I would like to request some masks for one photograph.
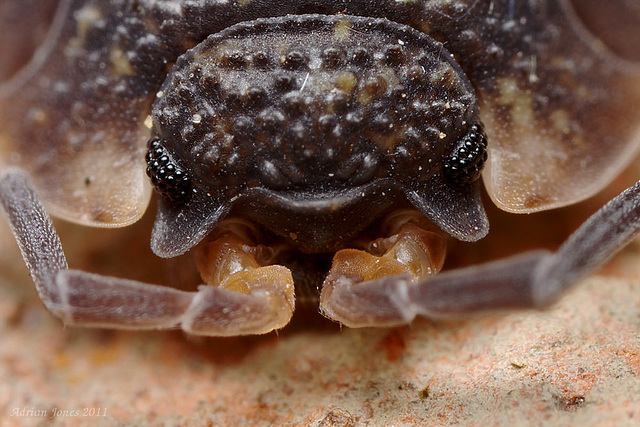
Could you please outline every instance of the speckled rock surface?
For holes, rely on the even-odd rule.
[[[1,243],[0,328],[0,425],[219,425],[384,426],[441,425],[640,425],[640,309],[640,254],[635,244],[595,276],[584,281],[549,311],[496,314],[455,321],[420,320],[408,327],[389,329],[343,330],[312,315],[295,318],[294,324],[277,334],[258,337],[219,339],[192,338],[177,332],[121,332],[66,328],[42,308],[3,222]],[[112,262],[109,257],[91,261],[95,263]],[[73,236],[66,239],[69,248],[75,244]],[[136,245],[126,244],[130,251],[138,250]],[[110,249],[108,237],[104,247]]]

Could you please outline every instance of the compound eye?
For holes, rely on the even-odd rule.
[[[181,167],[164,146],[164,141],[159,138],[154,138],[149,141],[146,157],[147,167],[146,172],[150,179],[155,189],[165,200],[177,203],[184,201],[191,190],[191,181],[185,170]]]
[[[449,183],[456,187],[463,187],[477,180],[480,176],[485,163],[487,159],[487,140],[481,124],[473,124],[463,138],[460,139],[454,148],[444,160],[443,170],[445,177]]]

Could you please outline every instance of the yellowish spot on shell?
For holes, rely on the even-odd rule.
[[[562,133],[567,134],[570,132],[570,119],[568,113],[564,110],[559,109],[554,111],[550,114],[551,123],[552,122],[555,129]]]
[[[350,72],[340,72],[336,77],[336,87],[341,90],[347,93],[351,94],[357,85],[358,81],[354,73]]]
[[[45,111],[40,108],[32,108],[28,113],[27,118],[33,125],[38,126],[42,126],[46,125],[49,121],[49,117]]]
[[[77,11],[74,15],[77,23],[76,28],[77,36],[82,39],[85,37],[89,30],[96,21],[103,19],[102,11],[98,8],[92,5],[87,5]]]
[[[350,35],[352,28],[352,23],[346,20],[341,20],[336,23],[334,30],[334,38],[338,41],[344,41],[348,39]]]
[[[129,60],[124,53],[119,47],[115,46],[111,48],[110,54],[110,58],[113,74],[120,76],[127,76],[134,75],[135,72]]]
[[[511,118],[513,126],[520,128],[529,128],[534,121],[533,102],[530,92],[522,91],[518,86],[516,81],[511,78],[502,78],[497,80],[497,85],[500,95],[497,100],[499,104],[510,107]]]

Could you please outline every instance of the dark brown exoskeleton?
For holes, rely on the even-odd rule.
[[[531,212],[576,203],[606,186],[640,148],[640,6],[634,1],[557,0],[517,1],[468,0],[438,1],[353,0],[245,1],[63,0],[0,2],[0,147],[2,154],[0,200],[45,306],[67,324],[134,329],[182,328],[192,334],[225,335],[264,333],[287,325],[294,310],[295,287],[317,287],[322,313],[348,326],[385,326],[410,322],[416,315],[434,316],[503,308],[546,307],[579,279],[601,265],[636,235],[640,226],[640,186],[631,187],[600,210],[555,253],[537,251],[490,263],[441,273],[447,237],[476,242],[488,233],[489,225],[480,198],[480,175],[493,202],[506,211]],[[193,250],[204,285],[195,293],[69,269],[48,213],[89,226],[125,226],[139,219],[148,205],[152,187],[157,192],[158,212],[151,240],[153,252],[169,259]],[[316,284],[307,270],[317,256],[317,269],[331,255],[323,280]]]

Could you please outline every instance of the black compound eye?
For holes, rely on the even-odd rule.
[[[186,172],[172,157],[163,144],[163,139],[155,138],[149,141],[146,157],[147,167],[146,172],[150,179],[156,191],[166,200],[176,203],[183,201],[187,196],[191,189],[191,180]]]
[[[487,159],[487,140],[481,124],[473,124],[463,138],[461,138],[448,156],[444,160],[443,172],[448,182],[457,187],[462,187],[471,183],[479,178],[482,170]]]

